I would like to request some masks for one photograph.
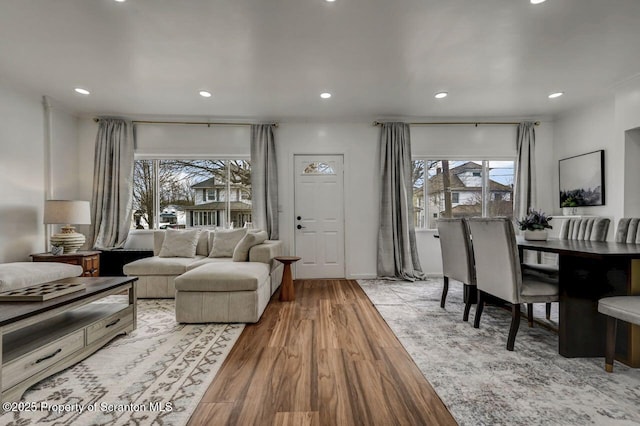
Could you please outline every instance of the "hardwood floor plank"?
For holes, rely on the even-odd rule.
[[[273,424],[275,426],[319,426],[319,414],[316,410],[315,412],[280,412],[276,413]]]
[[[297,280],[295,301],[280,303],[276,292],[258,324],[248,324],[191,418],[190,424],[209,424],[346,425],[429,424],[448,425],[456,422],[357,283],[350,280]]]
[[[231,416],[234,407],[233,403],[200,403],[196,412],[189,421],[188,426],[204,426],[211,425],[211,419],[215,418],[216,424],[221,425],[227,424]]]
[[[318,393],[320,412],[320,425],[348,425],[359,424],[357,415],[354,404],[356,395],[348,381],[347,368],[344,362],[345,360],[340,349],[322,349],[318,351]]]

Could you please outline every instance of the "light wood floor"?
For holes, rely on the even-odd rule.
[[[296,280],[295,285],[296,301],[279,303],[277,291],[258,323],[246,327],[190,419],[189,425],[396,425],[456,425],[455,421],[435,392],[356,282],[349,280]]]

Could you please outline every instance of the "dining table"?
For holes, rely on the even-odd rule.
[[[521,260],[525,250],[553,253],[558,255],[559,310],[558,329],[558,352],[565,357],[603,357],[605,352],[606,316],[598,312],[598,300],[604,297],[627,295],[640,295],[640,244],[552,239],[541,241],[526,240],[522,237],[516,237]],[[640,326],[619,322],[616,344],[616,359],[632,367],[640,367]]]

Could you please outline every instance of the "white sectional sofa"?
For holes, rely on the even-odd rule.
[[[262,314],[271,296],[281,283],[283,266],[273,258],[282,254],[282,242],[268,240],[249,249],[247,261],[235,261],[230,257],[208,257],[214,244],[215,231],[202,229],[198,239],[194,257],[160,257],[165,239],[165,230],[154,231],[154,256],[135,261],[124,266],[123,270],[126,275],[138,277],[138,298],[176,298],[176,318],[178,322],[189,323],[220,322],[257,322]]]

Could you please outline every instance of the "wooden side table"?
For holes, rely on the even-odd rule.
[[[282,280],[279,301],[293,301],[295,298],[295,294],[292,277],[290,265],[295,262],[301,259],[301,257],[293,256],[278,256],[274,259],[284,264],[284,267]]]
[[[100,273],[100,251],[79,251],[74,253],[58,255],[54,255],[50,253],[46,253],[32,254],[31,257],[34,262],[56,262],[82,266],[83,270],[82,276],[87,277],[98,277]]]

